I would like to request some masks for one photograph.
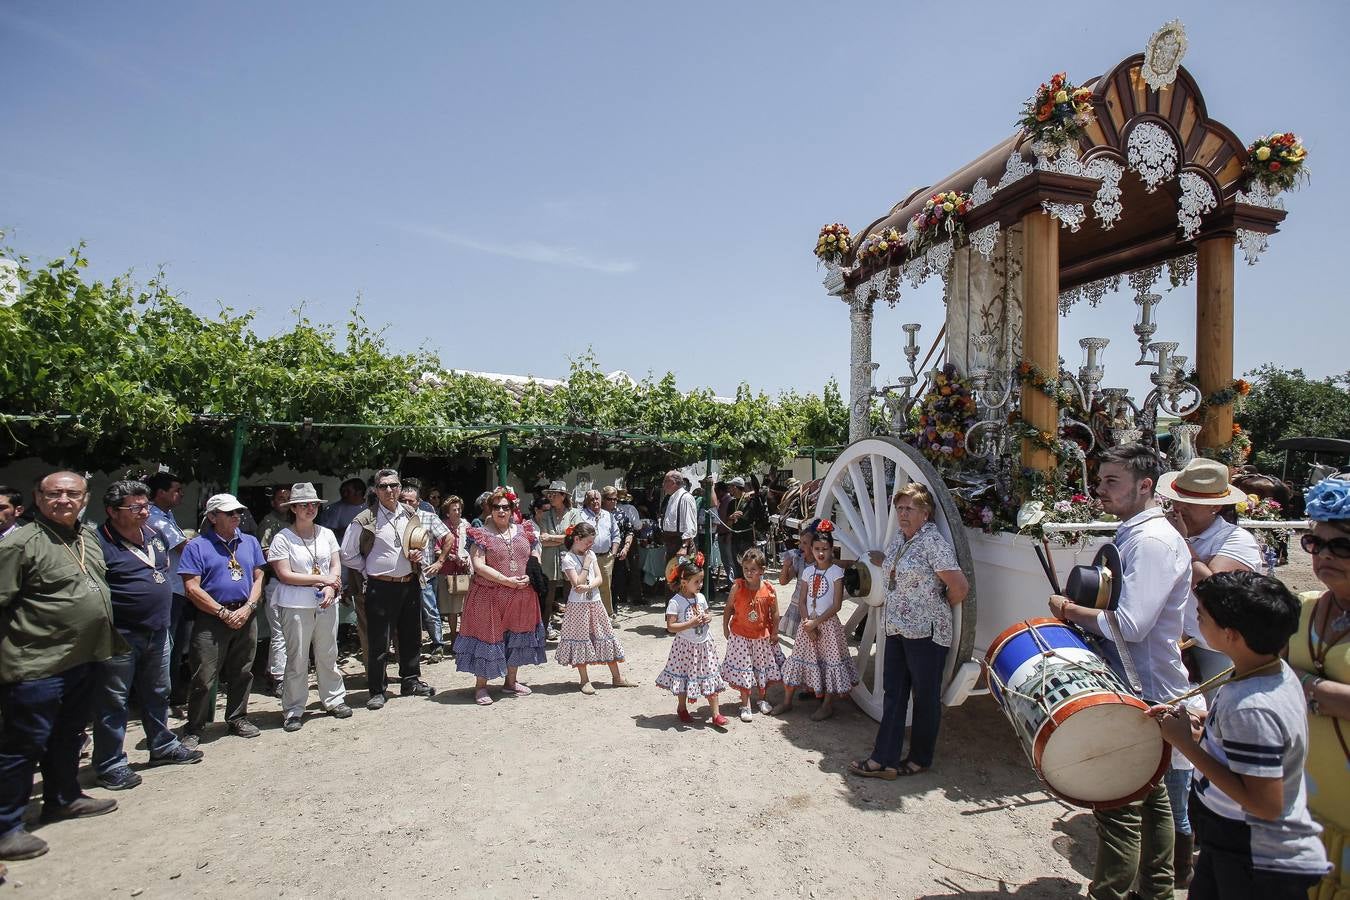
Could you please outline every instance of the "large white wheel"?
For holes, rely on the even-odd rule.
[[[831,519],[836,525],[835,538],[843,560],[868,569],[871,589],[857,597],[845,596],[843,614],[850,637],[865,616],[865,625],[855,660],[862,679],[851,695],[857,705],[875,719],[881,718],[885,660],[885,636],[882,621],[885,593],[881,568],[870,563],[869,551],[883,551],[899,529],[890,502],[898,483],[919,482],[928,488],[936,503],[933,520],[955,549],[961,566],[971,583],[971,591],[964,603],[953,610],[953,642],[944,673],[944,691],[963,664],[970,661],[975,631],[975,582],[972,558],[958,512],[939,473],[916,449],[890,437],[871,437],[851,443],[825,474],[817,504],[816,517]]]

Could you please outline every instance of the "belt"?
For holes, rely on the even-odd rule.
[[[613,551],[609,550],[602,553],[596,553],[597,558],[601,558],[606,557],[613,555]]]
[[[402,576],[378,575],[371,575],[367,577],[376,581],[394,583],[405,583],[411,581],[414,576],[412,573]]]

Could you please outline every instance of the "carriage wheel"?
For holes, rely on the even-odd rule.
[[[945,688],[960,665],[971,658],[975,632],[975,580],[970,550],[958,511],[938,471],[913,447],[888,437],[870,437],[851,443],[830,467],[823,480],[815,512],[818,517],[831,519],[836,525],[835,538],[845,564],[867,569],[871,582],[866,592],[846,597],[842,614],[849,620],[845,630],[851,635],[865,616],[865,626],[855,659],[862,678],[851,694],[856,704],[876,720],[881,717],[884,677],[884,626],[882,620],[885,596],[882,569],[868,561],[869,551],[883,551],[899,529],[889,503],[897,483],[918,482],[927,486],[936,503],[933,520],[955,549],[961,566],[972,587],[964,603],[953,610],[953,645],[947,657],[943,682]]]

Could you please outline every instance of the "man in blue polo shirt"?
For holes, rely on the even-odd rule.
[[[113,623],[132,649],[101,663],[95,690],[93,761],[99,785],[110,790],[130,789],[141,783],[142,777],[129,768],[124,746],[128,712],[128,699],[133,687],[137,695],[152,765],[197,763],[203,757],[202,751],[185,749],[167,725],[169,694],[169,628],[173,595],[170,574],[169,550],[162,535],[144,524],[150,509],[149,488],[141,482],[125,480],[110,484],[103,498],[108,520],[96,530],[107,566],[106,576],[111,595]]]
[[[188,706],[188,720],[183,731],[182,744],[192,751],[198,748],[201,732],[211,715],[211,688],[217,678],[227,686],[226,720],[230,733],[247,738],[259,736],[259,728],[247,719],[247,705],[253,679],[252,666],[256,650],[258,628],[255,614],[262,591],[264,559],[258,540],[238,529],[245,507],[231,494],[216,494],[207,501],[205,512],[209,527],[188,543],[178,564],[186,595],[197,609],[190,651],[192,678]]]
[[[177,523],[174,511],[183,498],[182,480],[173,472],[161,470],[150,476],[144,482],[149,489],[151,504],[146,525],[159,533],[167,549],[169,564],[168,581],[173,593],[168,640],[170,699],[171,708],[185,705],[187,691],[187,683],[183,673],[192,631],[193,608],[186,598],[181,577],[178,573],[178,562],[188,539]]]

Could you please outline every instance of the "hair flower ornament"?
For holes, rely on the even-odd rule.
[[[703,552],[697,552],[693,558],[695,565],[701,569],[705,566],[705,558]]]
[[[573,534],[576,525],[568,525],[565,530],[564,533],[566,537],[571,537]]]
[[[828,534],[833,532],[835,528],[834,523],[828,519],[822,519],[816,526],[815,531],[818,533],[823,533]]]
[[[503,495],[505,499],[512,503],[517,503],[517,496],[514,492],[510,490],[506,490]]]
[[[1305,499],[1305,513],[1309,519],[1321,522],[1350,519],[1350,478],[1339,476],[1333,476],[1324,479],[1308,489]]]

